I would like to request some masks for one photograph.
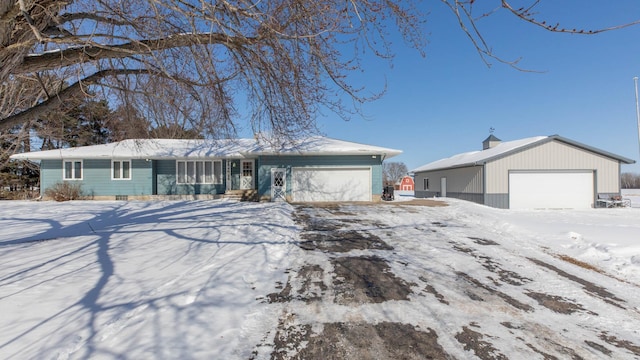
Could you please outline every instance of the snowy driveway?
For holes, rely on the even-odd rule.
[[[503,212],[455,201],[444,207],[413,206],[408,204],[350,205],[317,207],[267,203],[240,203],[229,201],[198,201],[190,202],[72,202],[68,203],[6,202],[0,216],[0,359],[60,358],[113,358],[250,359],[336,358],[369,359],[400,358],[563,359],[640,358],[640,290],[637,278],[580,262],[555,246],[539,239],[541,235],[508,222],[528,214]],[[590,227],[597,225],[600,216],[616,217],[619,228],[637,228],[638,211],[634,212],[589,212]],[[579,240],[588,239],[590,234],[582,233]],[[556,211],[554,218],[568,214]]]
[[[289,281],[280,292],[270,297],[275,302],[284,302],[283,313],[275,341],[276,350],[270,355],[276,359],[338,358],[381,359],[411,358],[552,359],[600,359],[606,357],[618,359],[640,357],[640,305],[638,286],[598,272],[588,265],[566,256],[562,256],[491,227],[490,218],[464,211],[459,204],[448,207],[401,206],[361,206],[297,207],[297,219],[304,227],[300,246],[308,252],[290,272]]]

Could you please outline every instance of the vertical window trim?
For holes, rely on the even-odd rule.
[[[83,165],[83,160],[71,159],[62,160],[62,179],[65,181],[83,181],[84,170]],[[80,165],[79,172],[80,170],[80,176],[76,178],[76,164],[79,163]],[[68,162],[71,166],[70,171],[70,177],[67,177],[67,169],[66,169]]]
[[[214,160],[212,163],[212,172],[213,184],[223,184],[223,165],[221,160]],[[219,172],[217,175],[216,170],[216,168]],[[217,167],[216,164],[220,164]]]
[[[177,160],[176,163],[176,183],[179,184],[186,184],[187,182],[186,169],[186,161],[181,160]]]
[[[208,184],[212,184],[214,181],[213,176],[213,162],[211,161],[204,161],[203,164],[204,171],[203,174],[204,182]]]
[[[429,178],[424,178],[423,180],[424,190],[429,190]]]
[[[124,160],[112,160],[111,165],[111,180],[119,181],[124,180],[131,180],[132,178],[132,166],[131,161],[130,159],[126,159]],[[124,177],[125,168],[124,163],[128,163],[128,165],[129,177]],[[119,169],[118,173],[119,177],[115,177],[115,163],[119,163]]]

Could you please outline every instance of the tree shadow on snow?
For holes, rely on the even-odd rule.
[[[19,255],[31,251],[44,254],[39,259],[33,260],[21,267],[17,265],[0,273],[0,287],[29,279],[37,282],[30,287],[36,287],[46,283],[56,284],[62,268],[62,276],[66,276],[68,272],[85,271],[87,267],[99,267],[97,280],[84,294],[62,309],[54,309],[51,314],[0,343],[0,352],[5,353],[10,350],[16,357],[28,348],[41,347],[39,353],[49,355],[62,352],[81,354],[85,358],[96,356],[121,356],[101,346],[100,335],[110,324],[108,318],[115,322],[124,321],[139,309],[150,309],[156,318],[150,321],[159,321],[160,307],[163,312],[174,311],[177,321],[174,325],[210,327],[207,322],[203,322],[189,310],[188,291],[184,290],[157,295],[151,290],[125,294],[115,300],[104,300],[105,290],[109,285],[109,292],[120,281],[117,269],[119,264],[113,257],[114,253],[138,240],[137,236],[145,238],[168,238],[164,241],[187,241],[184,253],[175,255],[171,261],[176,262],[204,245],[214,245],[235,244],[253,246],[288,243],[279,239],[278,235],[296,227],[271,221],[263,206],[225,201],[194,201],[192,202],[106,203],[104,209],[85,220],[69,224],[53,219],[27,219],[31,224],[35,221],[47,224],[47,229],[35,235],[28,235],[0,243],[0,259],[5,256]],[[266,235],[262,238],[254,239],[228,238],[227,228],[237,230],[242,227],[238,223],[250,225]],[[41,332],[50,328],[69,333],[68,336],[59,336],[57,342],[42,341]],[[37,248],[66,240],[62,251],[49,253]],[[28,289],[21,288],[13,293],[0,295],[0,306],[6,301]],[[163,348],[161,333],[155,333],[155,347]],[[211,302],[199,304],[199,308],[218,305]],[[92,253],[95,259],[87,263],[86,255]],[[23,221],[26,218],[16,217],[8,220]],[[180,334],[180,329],[171,329],[172,333]],[[78,267],[67,271],[76,262]],[[163,332],[161,328],[154,328],[156,332]],[[233,236],[249,235],[242,232]],[[78,260],[83,257],[84,265]],[[39,306],[35,303],[26,306]],[[27,299],[34,302],[38,299]]]

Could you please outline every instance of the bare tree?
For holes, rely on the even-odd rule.
[[[55,78],[42,76],[30,76],[12,76],[10,81],[5,81],[0,83],[0,118],[6,117],[14,113],[24,111],[37,105],[50,92],[54,92],[61,84],[60,80]],[[15,128],[0,131],[0,170],[1,171],[6,167],[9,161],[9,156],[17,152],[30,151],[30,131],[33,120],[29,119]]]
[[[634,173],[622,173],[621,176],[621,187],[624,189],[640,189],[640,174]]]
[[[50,87],[43,82],[35,101],[1,114],[0,131],[24,125],[75,96],[100,93],[102,99],[119,99],[115,107],[144,104],[140,112],[158,114],[157,109],[173,107],[177,123],[203,128],[203,123],[221,133],[235,132],[239,119],[248,119],[254,131],[293,136],[315,131],[315,115],[321,109],[329,109],[348,119],[358,108],[357,104],[379,97],[351,82],[349,74],[360,68],[362,59],[368,52],[385,59],[393,56],[389,34],[399,31],[409,45],[423,52],[425,40],[422,24],[425,18],[413,0],[269,0],[0,0],[0,86],[6,86],[22,77],[33,79],[59,78],[64,86]],[[536,10],[543,0],[498,1],[442,0],[457,17],[460,25],[485,61],[497,59],[477,26],[478,21],[502,10],[532,24],[557,32],[594,33],[618,27],[593,30],[567,30],[538,18]],[[2,92],[0,101],[5,102],[5,96],[21,96]],[[512,2],[525,5],[512,7]]]
[[[114,110],[113,116],[108,121],[107,126],[111,133],[112,141],[119,141],[131,138],[137,139],[140,138],[149,138],[151,127],[150,121],[142,117],[134,106],[128,103],[125,103]]]
[[[408,174],[408,168],[404,163],[400,162],[383,162],[383,181],[384,185],[393,185],[403,177]]]
[[[184,101],[173,104],[186,120],[216,124],[220,131],[233,130],[238,107],[251,109],[246,115],[254,130],[282,134],[296,134],[314,131],[314,115],[319,107],[327,107],[347,117],[350,111],[335,93],[339,91],[345,92],[358,102],[367,100],[360,89],[347,81],[347,73],[359,67],[359,53],[368,47],[378,56],[390,57],[387,24],[396,24],[407,41],[417,48],[422,48],[421,16],[409,0],[324,1],[286,0],[258,2],[243,0],[230,1],[136,0],[0,0],[0,63],[0,82],[11,81],[12,76],[67,71],[67,87],[49,95],[36,105],[0,120],[0,130],[22,124],[72,97],[86,93],[88,88],[100,88],[106,93],[125,92],[153,98],[156,105],[173,98],[149,83],[172,83],[169,92],[189,97],[190,109],[180,108]]]

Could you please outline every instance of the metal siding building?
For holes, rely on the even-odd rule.
[[[510,208],[524,197],[562,196],[573,191],[567,179],[576,174],[585,182],[582,198],[592,207],[598,194],[608,195],[620,195],[620,171],[621,163],[635,163],[632,160],[555,135],[554,136],[530,138],[512,142],[502,143],[495,137],[491,138],[491,147],[486,146],[490,139],[485,140],[485,150],[461,154],[450,158],[437,161],[414,170],[416,182],[416,197],[441,196],[444,184],[447,197],[463,199],[498,208]],[[553,183],[544,185],[540,180],[535,180],[536,175],[542,180],[553,182],[563,189],[555,189]],[[549,207],[564,207],[549,202]],[[425,189],[425,179],[428,179],[429,188]],[[556,190],[560,192],[558,196]]]
[[[479,203],[483,203],[483,190],[482,186],[483,166],[471,166],[456,168],[416,173],[415,174],[415,197],[437,197],[442,196],[443,191],[442,184],[443,186],[442,178],[446,179],[446,196],[462,199]]]

